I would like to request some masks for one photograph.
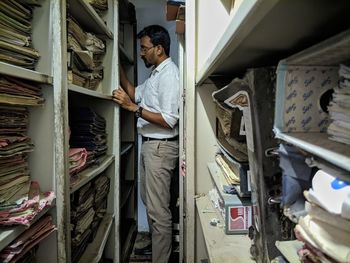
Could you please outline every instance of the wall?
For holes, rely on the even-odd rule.
[[[166,21],[165,15],[166,5],[166,0],[130,0],[130,2],[134,4],[136,9],[137,19],[137,33],[141,30],[146,26],[153,24],[158,24],[162,26],[168,30],[170,35],[171,40],[170,55],[175,63],[178,65],[178,42],[177,37],[175,33],[175,21]],[[140,187],[138,185],[138,231],[148,231],[148,226],[145,208],[141,200],[139,191]],[[137,62],[138,68],[138,83],[140,84],[148,78],[151,71],[151,69],[146,69],[143,62],[140,58],[139,49],[139,41],[138,43],[138,58]],[[138,179],[138,184],[140,181]]]

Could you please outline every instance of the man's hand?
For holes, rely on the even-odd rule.
[[[123,108],[129,111],[135,112],[138,108],[138,106],[132,102],[132,101],[126,92],[120,87],[119,88],[113,91],[112,96],[113,101],[120,105]]]
[[[123,88],[123,90],[127,93],[133,103],[135,100],[135,88],[133,85],[128,79],[124,69],[121,64],[120,66],[119,64],[119,71],[120,83],[121,87],[119,88]]]

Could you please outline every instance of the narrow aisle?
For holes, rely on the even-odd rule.
[[[130,256],[129,262],[134,262],[132,263],[141,262],[152,262],[152,257],[151,248],[150,250],[149,246],[151,243],[150,236],[148,232],[138,232],[138,233],[135,240],[132,252]]]

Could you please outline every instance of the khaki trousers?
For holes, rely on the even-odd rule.
[[[178,158],[179,152],[178,141],[146,141],[142,143],[140,163],[141,198],[145,205],[147,213],[149,226],[152,237],[152,262],[161,263],[168,263],[171,254],[172,246],[172,217],[170,209],[170,188],[171,180],[178,168]]]

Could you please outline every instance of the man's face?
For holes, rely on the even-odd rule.
[[[148,68],[154,65],[155,63],[156,53],[155,48],[156,50],[156,46],[153,45],[150,38],[147,36],[145,36],[140,39],[140,52],[141,58],[144,62],[146,67]]]

